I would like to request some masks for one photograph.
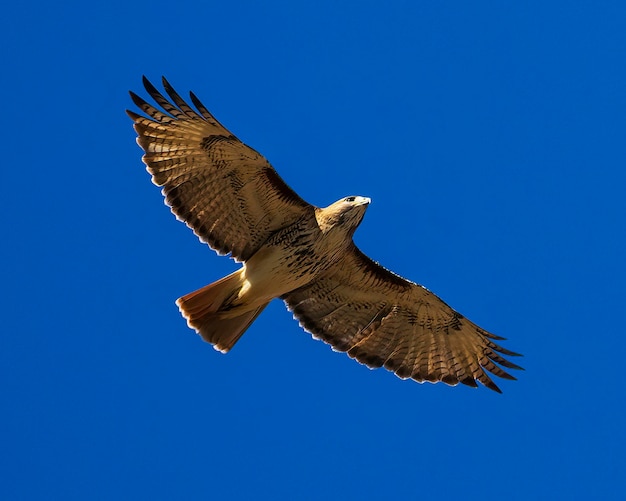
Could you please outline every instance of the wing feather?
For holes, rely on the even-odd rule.
[[[162,187],[166,202],[177,217],[188,225],[200,239],[222,254],[229,254],[240,262],[249,259],[272,234],[306,216],[312,217],[314,208],[298,196],[280,177],[264,157],[240,141],[218,122],[194,94],[191,99],[197,111],[187,104],[164,78],[162,83],[168,98],[159,91],[144,77],[143,83],[147,91],[162,110],[156,108],[134,93],[130,93],[133,102],[147,117],[128,110],[138,136],[137,142],[145,152],[143,160],[155,184]]]
[[[492,341],[503,339],[482,329],[455,311],[435,295],[420,285],[410,282],[387,270],[367,257],[353,245],[344,258],[312,283],[283,296],[287,305],[304,328],[339,351],[345,351],[351,357],[372,368],[383,366],[403,378],[411,378],[417,381],[444,382],[450,385],[461,383],[475,388],[479,382],[491,389],[500,392],[488,373],[507,379],[515,379],[500,367],[522,369],[502,356],[519,356]]]

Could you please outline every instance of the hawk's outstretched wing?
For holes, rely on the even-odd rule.
[[[357,247],[353,247],[339,263],[312,283],[285,295],[283,298],[302,326],[316,337],[330,344],[335,350],[347,352],[349,356],[372,368],[383,366],[402,378],[411,378],[417,381],[442,381],[451,385],[461,383],[475,387],[478,381],[493,390],[501,392],[486,372],[508,379],[516,379],[496,364],[509,368],[522,369],[500,355],[518,356],[493,342],[504,339],[485,331],[456,312],[435,295],[423,287],[399,277],[365,256]]]
[[[172,88],[163,77],[163,85],[170,99],[165,98],[144,76],[145,89],[165,112],[160,111],[132,92],[131,97],[135,103],[149,118],[127,111],[135,123],[134,127],[139,136],[137,140],[145,152],[143,159],[155,185],[162,186],[166,201],[176,216],[193,229],[197,236],[221,254],[231,254],[236,260],[245,261],[277,230],[286,227],[315,209],[289,188],[263,156],[240,141],[219,123],[191,92],[190,97],[197,110],[192,109]]]

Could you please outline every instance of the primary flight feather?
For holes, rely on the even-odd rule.
[[[495,342],[504,339],[482,329],[455,311],[430,291],[387,270],[363,254],[352,241],[352,236],[362,219],[370,199],[358,196],[346,197],[325,208],[318,208],[304,201],[285,183],[262,155],[240,141],[218,122],[191,92],[190,97],[195,109],[188,105],[163,78],[166,98],[144,76],[144,86],[161,110],[131,92],[131,99],[146,116],[128,110],[138,136],[137,141],[145,153],[143,159],[155,185],[162,186],[166,202],[178,218],[186,223],[200,239],[221,254],[228,254],[244,264],[239,270],[216,282],[180,298],[176,302],[188,324],[219,351],[228,352],[272,299],[281,297],[306,331],[371,368],[383,366],[402,378],[476,386],[478,381],[494,391],[501,391],[487,373],[509,379],[516,379],[502,368],[521,369],[503,356],[518,356]]]

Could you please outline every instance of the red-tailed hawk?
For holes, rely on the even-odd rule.
[[[517,356],[494,342],[503,339],[482,329],[455,311],[430,291],[387,270],[363,254],[352,241],[352,235],[362,219],[370,200],[360,196],[346,197],[325,208],[318,208],[304,201],[284,182],[263,156],[240,141],[218,122],[194,95],[190,93],[195,110],[186,103],[163,78],[163,85],[170,99],[165,97],[144,77],[145,88],[163,112],[131,92],[132,100],[148,117],[127,110],[138,136],[137,142],[145,152],[143,160],[155,184],[163,187],[163,193],[174,214],[189,226],[200,239],[222,255],[227,254],[244,264],[239,270],[216,282],[180,298],[176,302],[188,324],[219,351],[228,352],[272,299],[282,298],[302,327],[314,336],[371,368],[384,367],[404,379],[476,386],[478,381],[494,391],[500,391],[487,372],[509,379],[516,379],[500,367],[521,369],[501,355]]]

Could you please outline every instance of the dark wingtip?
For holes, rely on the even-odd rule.
[[[502,390],[489,378],[488,377],[484,380],[479,381],[483,384],[483,385],[489,389],[494,391],[500,394],[502,394]]]
[[[501,378],[509,380],[516,380],[518,379],[514,376],[510,374],[505,371],[501,370],[501,372],[497,374],[496,375]]]
[[[138,114],[130,110],[126,109],[125,111],[128,116],[134,121],[136,121],[141,118],[141,115]]]
[[[160,96],[160,93],[156,87],[151,83],[145,75],[142,77],[142,81],[144,86],[150,95],[154,98],[155,94]]]
[[[503,355],[510,356],[520,357],[524,355],[514,352],[494,343],[490,342],[487,342],[488,346],[495,351]]]
[[[497,363],[505,367],[516,370],[525,370],[524,368],[507,360],[502,361],[498,359]]]
[[[460,379],[460,383],[473,388],[478,388],[478,386],[479,386],[477,382],[473,377],[469,376],[462,379]]]
[[[133,102],[140,108],[146,103],[145,100],[138,95],[132,91],[129,91],[129,94]]]

